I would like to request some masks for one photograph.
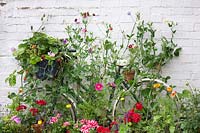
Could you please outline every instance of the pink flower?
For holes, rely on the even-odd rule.
[[[70,123],[68,122],[64,122],[63,125],[63,127],[66,127],[70,125]]]
[[[88,123],[88,120],[85,119],[81,119],[83,120],[80,120],[80,122],[83,126],[84,125]]]
[[[86,33],[87,31],[88,30],[84,28],[83,30],[82,28],[82,32]]]
[[[91,133],[89,132],[90,128],[88,125],[83,125],[80,130],[82,133]]]
[[[87,123],[87,124],[90,128],[94,128],[98,127],[98,125],[97,121],[93,120],[89,120]]]
[[[59,113],[55,116],[58,118],[62,117],[61,116],[61,114]]]
[[[11,117],[11,120],[17,123],[18,124],[22,123],[21,122],[21,119],[19,117],[15,116]]]
[[[55,53],[51,52],[48,52],[48,55],[51,57],[55,57]]]
[[[58,118],[56,117],[51,117],[50,122],[48,123],[52,124],[57,122],[58,120]]]
[[[101,91],[103,88],[103,84],[101,83],[97,83],[95,84],[95,88],[97,91]]]

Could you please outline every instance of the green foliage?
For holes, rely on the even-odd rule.
[[[121,43],[112,38],[112,24],[105,24],[105,36],[101,38],[95,36],[93,32],[88,31],[92,17],[89,13],[82,13],[82,20],[81,24],[74,24],[66,26],[66,39],[58,39],[47,35],[41,32],[33,32],[33,36],[24,40],[13,54],[18,61],[22,69],[14,72],[5,80],[13,87],[16,83],[16,75],[21,75],[21,85],[18,93],[10,93],[8,97],[14,102],[9,106],[11,113],[4,122],[9,124],[2,127],[17,131],[18,126],[25,130],[33,131],[35,126],[39,126],[38,121],[42,120],[43,131],[64,132],[68,130],[75,132],[80,132],[81,125],[79,121],[82,119],[97,120],[98,124],[105,127],[109,127],[112,121],[117,121],[120,132],[170,132],[170,133],[182,131],[197,131],[199,128],[197,124],[199,120],[199,99],[195,94],[190,91],[185,90],[181,93],[177,93],[173,90],[175,86],[169,86],[165,84],[170,77],[163,77],[160,72],[163,65],[173,58],[179,55],[181,50],[173,40],[176,32],[175,28],[176,24],[173,22],[167,22],[171,33],[171,37],[167,38],[163,36],[160,40],[155,37],[157,33],[151,22],[147,23],[140,19],[139,13],[129,35],[122,31],[123,37]],[[134,122],[122,123],[124,116],[129,110],[134,108],[136,113],[140,114],[141,119],[138,123]],[[18,125],[9,118],[15,115],[21,118],[21,125]],[[143,106],[141,110],[137,110],[135,106],[135,102],[140,102]],[[55,118],[57,114],[62,114],[57,121],[50,124],[52,118]],[[48,103],[42,106],[38,105],[36,100],[43,100]],[[37,115],[33,115],[30,111],[31,108],[39,109]],[[27,108],[20,111],[15,110],[20,105],[26,105]],[[65,122],[71,122],[70,126],[64,127],[61,125]],[[134,75],[130,78],[126,77],[130,71]],[[128,62],[120,64],[120,61],[124,61]],[[90,130],[95,133],[95,128]],[[79,125],[79,128],[75,128],[75,126]]]

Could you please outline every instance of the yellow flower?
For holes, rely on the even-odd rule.
[[[172,92],[173,88],[172,90],[172,87],[167,87],[167,92]]]
[[[38,123],[38,125],[41,125],[42,124],[42,120],[39,120]]]
[[[157,83],[155,83],[154,85],[153,83],[153,88],[160,88],[161,84]]]
[[[124,101],[126,99],[123,97],[119,99],[122,101]]]
[[[175,97],[177,92],[176,91],[172,91],[172,93],[170,94],[173,99]]]
[[[73,106],[70,104],[66,104],[66,108],[71,108]]]

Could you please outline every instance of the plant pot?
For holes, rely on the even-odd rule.
[[[134,79],[135,74],[135,70],[131,70],[127,71],[124,71],[123,74],[126,81],[128,82]]]
[[[53,78],[57,76],[59,69],[59,63],[55,61],[53,61],[52,65],[49,65],[48,62],[50,61],[46,60],[44,60],[42,61],[37,63],[38,68],[39,68],[37,72],[36,73],[36,77],[39,79],[44,80],[48,78]]]

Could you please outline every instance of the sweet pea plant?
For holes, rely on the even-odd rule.
[[[16,70],[6,79],[12,87],[16,84],[16,75],[21,75],[21,85],[18,93],[12,93],[8,96],[14,101],[9,107],[11,111],[10,115],[6,116],[4,119],[5,126],[3,128],[4,132],[14,131],[23,132],[23,131],[30,132],[34,131],[38,133],[43,132],[76,132],[89,133],[96,132],[101,133],[120,132],[165,132],[182,131],[179,125],[180,119],[178,111],[180,109],[177,105],[178,97],[178,93],[173,90],[174,86],[170,86],[166,84],[169,77],[163,77],[160,73],[162,67],[172,58],[179,55],[180,49],[173,40],[176,32],[175,27],[177,23],[169,22],[167,24],[171,32],[171,38],[161,37],[160,40],[155,39],[156,31],[153,27],[153,22],[146,23],[141,19],[138,13],[130,33],[122,32],[122,41],[112,39],[112,33],[114,29],[111,24],[103,24],[105,30],[104,37],[95,36],[94,32],[90,31],[90,23],[95,15],[87,12],[81,14],[81,19],[75,19],[73,24],[66,27],[66,38],[62,39],[51,37],[42,32],[34,32],[32,37],[24,40],[18,47],[13,54],[21,66],[21,70]],[[129,13],[129,17],[134,17]]]

